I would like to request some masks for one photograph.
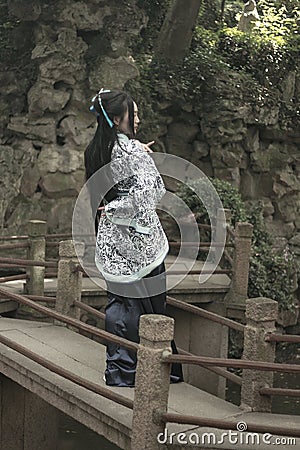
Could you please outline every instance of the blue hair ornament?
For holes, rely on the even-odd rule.
[[[108,123],[111,128],[115,125],[114,124],[108,116],[103,106],[101,96],[100,94],[106,92],[112,92],[109,90],[104,90],[103,88],[91,99],[92,103],[94,102],[97,97],[98,97],[98,102],[100,107],[102,111],[104,116]],[[93,104],[89,109],[91,110],[89,111],[96,113],[98,118],[99,114],[96,110]]]

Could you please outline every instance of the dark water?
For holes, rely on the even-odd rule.
[[[300,398],[295,397],[283,396],[272,396],[272,413],[277,414],[283,414],[300,415]],[[273,387],[295,389],[300,389],[300,378],[299,374],[294,374],[282,373],[276,372],[278,373],[274,373],[274,383]],[[240,403],[240,395],[241,387],[232,382],[228,380],[227,384],[228,388],[227,392],[226,399],[227,400],[237,405],[241,404]]]
[[[300,415],[300,397],[284,396],[272,396],[271,412],[275,414],[283,414]],[[300,348],[298,344],[281,343],[277,345],[275,361],[277,363],[282,363],[300,365]],[[300,390],[300,378],[299,373],[288,373],[274,372],[274,378],[273,387],[277,388],[296,389]],[[240,395],[241,387],[232,382],[227,379],[227,387],[226,400],[238,405],[240,404]]]
[[[59,436],[57,450],[119,450],[119,448],[111,443],[105,439],[68,416],[59,411]]]

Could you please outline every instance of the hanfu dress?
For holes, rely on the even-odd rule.
[[[139,342],[139,319],[142,314],[159,314],[166,315],[166,276],[164,260],[169,250],[168,241],[156,211],[157,205],[166,192],[164,183],[150,154],[146,152],[138,141],[129,138],[120,132],[112,150],[110,168],[112,177],[119,195],[113,200],[105,203],[105,209],[99,220],[95,253],[95,264],[106,281],[108,301],[105,310],[105,330],[134,342]],[[127,349],[115,343],[107,343],[105,379],[107,385],[133,387],[135,383],[135,376],[137,359],[136,352]],[[171,363],[170,383],[183,381],[182,367],[180,363]],[[151,277],[155,277],[155,285],[156,293],[150,289]],[[178,353],[174,339],[171,341],[172,353]]]

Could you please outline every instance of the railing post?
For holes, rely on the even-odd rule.
[[[253,230],[253,226],[251,223],[243,222],[237,222],[234,233],[235,234],[234,241],[235,245],[233,263],[233,271],[230,289],[225,298],[226,303],[244,303],[248,296],[248,288],[249,268],[251,249],[251,245]]]
[[[215,227],[212,231],[212,235],[218,244],[221,240],[220,236],[224,235],[223,234],[223,228],[226,227],[227,217],[230,217],[230,211],[231,210],[227,209],[218,208],[216,218]],[[216,256],[215,256],[218,251],[218,249],[214,249],[212,253],[212,263],[216,260]],[[226,220],[225,224],[223,220],[223,215],[225,215]]]
[[[73,304],[75,300],[80,301],[81,297],[82,281],[82,272],[75,269],[75,265],[79,263],[78,260],[73,240],[59,241],[59,253],[58,272],[56,298],[56,305],[55,307],[56,311],[80,320],[80,309]],[[84,243],[77,243],[76,248],[79,256],[83,256],[84,252]],[[73,329],[72,325],[67,325],[55,319],[54,320],[53,324],[57,325],[66,326],[71,329]]]
[[[30,245],[27,252],[27,259],[32,260],[45,261],[46,245],[46,239],[45,237],[47,228],[47,224],[45,221],[37,220],[29,220],[28,223],[28,231],[29,241]],[[44,289],[45,267],[39,266],[27,266],[26,272],[28,277],[24,286],[24,292],[27,294],[44,296]]]
[[[270,342],[264,341],[267,333],[276,331],[275,322],[278,316],[278,303],[271,299],[262,297],[246,299],[246,316],[247,322],[244,333],[244,343],[243,360],[254,360],[274,363],[275,359],[275,342]],[[273,372],[250,369],[243,369],[241,396],[241,407],[245,409],[251,409],[252,411],[267,412],[271,412],[271,396],[265,395],[261,395],[258,391],[263,387],[273,387]]]
[[[161,449],[162,447],[157,438],[159,433],[163,433],[165,429],[165,423],[158,418],[159,414],[167,412],[170,378],[171,365],[166,363],[162,362],[162,355],[166,352],[172,354],[171,341],[174,336],[174,319],[167,316],[155,314],[145,314],[140,317],[139,327],[140,345],[137,355],[137,365],[135,383],[131,448],[137,450],[150,450]]]

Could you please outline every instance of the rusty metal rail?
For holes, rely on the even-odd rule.
[[[0,244],[0,250],[16,249],[23,248],[28,248],[30,247],[30,243],[28,242],[24,243],[8,244]]]
[[[3,283],[8,281],[23,280],[27,279],[28,275],[26,274],[19,274],[17,275],[13,275],[2,277],[0,277],[0,283]]]
[[[261,388],[259,391],[261,395],[270,395],[285,396],[300,397],[300,391],[299,389],[279,388],[273,388],[263,387],[265,388]]]
[[[0,257],[0,263],[7,264],[7,267],[11,267],[11,265],[16,265],[18,263],[19,267],[26,266],[32,266],[49,267],[53,267],[57,268],[58,264],[58,262],[50,261],[44,261],[32,260],[16,258],[10,258]]]
[[[22,295],[10,292],[0,286],[0,294],[4,295],[9,298],[34,309],[56,319],[60,321],[76,327],[84,331],[89,332],[93,335],[101,338],[105,341],[114,342],[123,346],[124,347],[134,351],[137,351],[139,347],[139,344],[116,335],[84,323],[79,320],[57,312],[54,310],[44,306],[38,304],[34,301],[29,299]]]
[[[67,370],[44,358],[33,352],[25,347],[18,344],[6,337],[0,334],[0,342],[5,345],[20,353],[43,366],[53,372],[87,389],[101,395],[106,398],[111,400],[128,408],[133,409],[133,401],[123,396],[97,384],[87,380]]]
[[[24,240],[29,239],[29,236],[27,235],[11,235],[1,236],[0,234],[0,239],[1,241],[14,240]]]
[[[230,367],[246,369],[254,370],[271,371],[293,373],[300,373],[300,365],[292,364],[284,364],[264,362],[259,361],[245,360],[241,360],[226,358],[217,358],[197,356],[180,355],[174,354],[163,356],[163,361],[166,363],[178,363],[198,365],[215,365],[221,367]]]
[[[244,332],[245,325],[238,323],[231,319],[224,317],[218,315],[218,314],[205,310],[200,307],[188,304],[180,300],[178,300],[170,296],[167,296],[167,304],[178,308],[195,314],[207,319],[240,331]]]
[[[300,336],[298,335],[287,335],[276,333],[270,333],[265,337],[265,341],[268,342],[281,342],[296,343],[300,343]]]

